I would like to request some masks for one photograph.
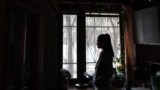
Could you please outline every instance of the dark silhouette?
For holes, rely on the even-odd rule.
[[[60,72],[60,90],[68,90],[69,82],[69,81],[71,78],[71,74],[68,70],[64,69],[61,69]]]
[[[98,36],[97,43],[97,47],[103,50],[100,53],[99,58],[96,65],[95,69],[95,73],[94,80],[95,90],[110,90],[110,83],[113,73],[113,65],[112,65],[114,54],[111,43],[110,35],[108,34],[102,34]]]

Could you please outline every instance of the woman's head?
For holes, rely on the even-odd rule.
[[[101,34],[98,36],[97,43],[98,48],[100,48],[104,50],[107,50],[107,52],[113,53],[112,44],[111,43],[111,39],[109,34]]]

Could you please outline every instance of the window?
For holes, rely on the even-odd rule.
[[[86,36],[83,37],[86,37],[86,51],[86,60],[85,58],[86,69],[82,72],[86,72],[89,74],[93,74],[94,72],[95,65],[98,59],[100,50],[97,48],[96,44],[98,35],[104,33],[109,33],[111,37],[112,41],[113,50],[114,50],[115,57],[119,57],[121,53],[120,38],[120,27],[119,23],[120,21],[119,14],[111,13],[86,13],[85,22],[86,20]],[[77,50],[77,15],[65,14],[63,16],[63,68],[69,70],[69,71],[74,79],[78,78],[77,68],[79,64],[78,65],[77,58],[77,52],[80,52],[78,51]]]
[[[121,49],[120,44],[120,36],[119,19],[118,14],[102,13],[95,13],[91,14],[88,15],[87,13],[88,16],[86,16],[86,72],[89,74],[93,74],[94,72],[96,62],[97,62],[100,51],[97,47],[97,45],[96,44],[98,35],[101,34],[109,33],[111,37],[112,44],[115,56],[118,57],[120,56]]]
[[[63,68],[69,70],[70,74],[71,72],[72,78],[77,78],[77,16],[75,15],[63,15]]]

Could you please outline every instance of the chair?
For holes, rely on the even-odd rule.
[[[151,80],[151,89],[154,90],[160,90],[160,74],[159,76],[160,71],[159,71],[154,75],[152,75],[150,76]]]
[[[71,75],[69,71],[65,69],[61,69],[60,72],[60,90],[68,90],[69,82],[70,78],[71,80]]]

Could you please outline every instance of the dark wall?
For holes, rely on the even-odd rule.
[[[13,36],[20,35],[15,32],[16,31],[10,32],[10,26],[14,27],[14,23],[10,24],[11,18],[10,16],[12,12],[11,7],[13,5],[23,8],[25,12],[34,12],[35,14],[32,19],[36,24],[34,25],[37,25],[34,34],[32,32],[34,26],[31,26],[35,23],[31,22],[29,23],[32,23],[30,27],[31,32],[30,34],[32,38],[32,39],[29,40],[33,43],[28,43],[30,44],[32,49],[28,49],[32,58],[34,61],[30,70],[32,71],[32,83],[32,89],[39,90],[58,90],[58,82],[59,62],[59,55],[58,57],[59,49],[59,19],[58,21],[59,17],[57,15],[59,8],[59,1],[57,0],[50,0],[54,2],[50,2],[49,0],[1,0],[0,3],[0,20],[1,23],[0,28],[1,28],[0,33],[0,42],[1,40],[0,49],[0,89],[3,90],[9,90],[7,89],[10,85],[10,81],[11,83],[10,76],[10,72],[9,66],[14,66],[13,64],[9,62],[10,59],[13,60],[12,54],[7,54],[10,53],[9,47],[11,47],[10,42],[12,38],[9,37]],[[15,52],[13,49],[13,54],[17,52],[17,50]],[[16,45],[20,45],[18,43],[14,45],[17,47]],[[53,11],[54,8],[57,12]],[[34,45],[34,48],[31,46]],[[10,68],[14,68],[15,67],[10,67]],[[21,51],[21,49],[17,49],[19,50]],[[18,23],[21,24],[21,22]],[[20,36],[23,37],[23,35]],[[18,68],[21,69],[23,68]]]
[[[0,23],[1,23],[0,26],[1,30],[0,31],[0,43],[1,41],[0,48],[0,89],[3,90],[4,90],[5,85],[4,81],[5,83],[5,79],[4,76],[5,78],[5,73],[3,72],[6,72],[6,59],[7,55],[6,57],[7,51],[6,52],[7,46],[7,39],[8,41],[7,34],[7,25],[8,27],[7,23],[8,19],[7,21],[7,11],[6,13],[7,9],[7,0],[1,0],[0,3],[0,14],[1,12],[0,16],[0,20],[1,18]]]
[[[155,19],[154,13],[158,13],[156,12],[153,13],[154,15],[150,14],[151,13],[146,13],[143,11],[141,12],[142,9],[144,9],[155,6],[159,6],[159,2],[157,2],[153,1],[153,2],[140,2],[143,3],[145,4],[143,5],[138,2],[133,3],[133,10],[134,12],[137,11],[143,16],[139,17],[138,15],[137,19],[135,18],[133,18],[133,23],[141,27],[135,27],[137,26],[133,25],[135,46],[136,56],[136,63],[135,78],[139,80],[142,79],[149,79],[149,74],[150,76],[149,69],[150,67],[148,61],[159,63],[160,63],[160,53],[159,36],[159,26],[154,26],[157,24],[152,25],[151,21],[152,22],[158,22],[159,24],[159,14],[155,14],[157,15],[157,18]],[[149,19],[147,19],[139,21],[141,17],[144,18],[148,17]],[[141,28],[142,30],[141,24],[145,24],[143,27],[144,30],[142,32]],[[150,20],[149,21],[147,25],[146,22],[146,20]],[[148,37],[154,37],[150,39]],[[153,16],[154,18],[150,18]],[[150,11],[153,12],[153,10]],[[156,30],[158,31],[153,31]],[[154,41],[157,40],[156,42]],[[136,30],[137,28],[137,32]]]
[[[142,79],[146,80],[144,79],[149,79],[150,71],[149,73],[150,63],[148,62],[153,62],[160,63],[160,46],[158,45],[153,45],[141,44],[137,44],[136,47],[136,54],[137,58],[136,63],[137,61],[137,66],[136,77],[138,80]]]
[[[58,5],[58,0],[57,1],[57,2],[52,3],[55,4],[53,7],[52,6],[50,2],[46,1],[45,0],[44,6],[45,4],[44,15],[44,65],[45,87],[46,87],[45,90],[58,90],[58,73],[60,69],[59,68],[59,61],[60,61],[58,56],[59,52],[59,49],[60,45],[58,45],[59,41],[59,36],[57,35],[59,35],[58,31],[59,33],[58,21],[59,23],[58,19],[61,17],[56,15],[59,13],[54,11],[54,9],[58,8],[55,6],[56,5]]]

